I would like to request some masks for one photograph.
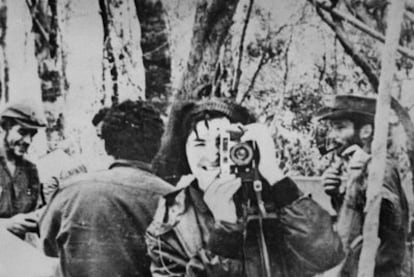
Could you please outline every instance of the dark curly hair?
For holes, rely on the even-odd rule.
[[[190,133],[195,127],[197,122],[201,120],[206,120],[221,117],[225,117],[229,118],[230,122],[235,123],[249,124],[255,121],[255,117],[244,107],[235,104],[226,99],[215,99],[210,100],[178,102],[174,103],[171,111],[160,149],[153,161],[153,167],[154,173],[174,185],[176,184],[181,176],[191,173],[187,160],[185,149],[187,138]]]
[[[118,159],[139,160],[145,162],[150,162],[159,149],[161,138],[163,131],[163,123],[160,116],[160,112],[152,106],[149,102],[141,101],[134,101],[128,100],[112,107],[105,115],[102,127],[102,138],[105,143],[105,148],[108,154],[113,156]]]
[[[111,108],[105,107],[103,107],[96,113],[92,120],[92,124],[95,126],[96,126],[103,121],[104,118],[110,109]]]

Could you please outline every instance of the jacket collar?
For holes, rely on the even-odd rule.
[[[117,159],[117,160],[112,163],[109,167],[109,169],[112,169],[116,167],[131,167],[140,169],[148,172],[152,172],[152,169],[151,164],[136,160]]]
[[[210,210],[204,201],[203,198],[204,192],[199,189],[197,184],[193,184],[188,188],[189,192],[189,196],[194,205],[196,209],[197,210],[202,213],[205,213]]]
[[[183,207],[185,211],[190,201],[195,207],[198,212],[205,213],[209,211],[209,209],[203,199],[203,195],[204,195],[203,191],[199,189],[196,179],[192,181],[184,186],[182,186],[177,188],[172,192],[165,196],[167,206],[173,205],[176,201],[183,202]],[[184,201],[178,200],[181,197]]]

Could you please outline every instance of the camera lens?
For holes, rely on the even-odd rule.
[[[237,144],[231,148],[230,153],[230,157],[234,163],[238,166],[245,166],[249,164],[252,161],[253,157],[253,149],[251,145],[245,142]]]
[[[237,151],[235,151],[234,155],[237,160],[246,160],[244,159],[248,158],[249,153],[248,152],[246,149],[247,148],[242,147],[242,148],[237,149]]]

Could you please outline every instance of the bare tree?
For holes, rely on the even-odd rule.
[[[145,99],[145,80],[144,67],[142,61],[142,54],[140,42],[141,38],[140,24],[136,12],[134,0],[99,0],[104,32],[104,43],[103,50],[104,54],[103,69],[103,81],[107,84],[104,88],[104,92],[111,88],[112,96],[112,102],[116,103],[128,99]]]
[[[365,208],[366,215],[363,227],[363,244],[358,269],[358,277],[369,277],[374,276],[375,260],[380,242],[378,235],[380,211],[382,198],[382,187],[386,165],[386,160],[388,128],[389,128],[387,119],[390,112],[391,95],[393,78],[396,68],[395,64],[397,48],[401,29],[401,23],[404,5],[402,1],[394,1],[391,5],[390,13],[388,17],[388,24],[385,48],[383,50],[381,60],[381,75],[378,93],[377,107],[375,117],[375,128],[372,145],[372,165],[368,178],[368,185],[366,194],[367,200]]]
[[[143,62],[145,70],[146,91],[145,94],[147,99],[157,98],[163,100],[167,100],[171,95],[171,61],[170,42],[167,16],[163,4],[160,0],[135,0],[136,11],[141,25],[141,45],[143,53]]]
[[[239,45],[238,54],[237,67],[236,65],[234,77],[231,89],[233,92],[237,92],[239,86],[240,80],[242,74],[241,67],[244,48],[244,43],[247,29],[251,14],[252,8],[253,8],[254,0],[250,0],[249,3],[246,14],[243,27]]]
[[[34,37],[35,35],[32,31],[32,22],[30,13],[24,1],[6,1],[7,17],[7,32],[5,36],[5,50],[7,58],[8,72],[8,82],[9,100],[14,101],[24,97],[40,104],[41,100],[40,82],[37,72],[37,61],[34,54],[35,48]]]
[[[58,4],[56,0],[49,0],[31,1],[27,0],[26,3],[32,19],[33,26],[32,30],[35,35],[35,54],[38,64],[38,72],[41,85],[42,100],[45,104],[48,122],[48,127],[46,131],[48,142],[53,138],[59,140],[65,139],[64,128],[64,116],[62,112],[62,108],[64,103],[64,98],[67,91],[68,85],[65,73],[64,52],[61,46],[59,22]],[[56,144],[54,143],[49,145],[52,149]]]
[[[230,0],[226,1],[216,0],[198,0],[196,9],[190,53],[186,68],[183,74],[181,87],[176,96],[179,99],[185,99],[197,97],[195,94],[198,87],[211,83],[214,77],[217,67],[217,62],[219,58],[220,50],[231,26],[233,21],[233,16],[236,10],[239,0]]]
[[[5,38],[7,31],[7,11],[6,0],[1,0],[0,3],[0,102],[7,102],[9,97],[8,86],[8,63],[6,53],[6,49]]]

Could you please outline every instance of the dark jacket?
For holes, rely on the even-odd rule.
[[[382,203],[381,201],[378,235],[381,241],[377,253],[375,264],[375,277],[397,277],[404,276],[403,272],[406,250],[406,244],[408,229],[409,212],[408,205],[401,183],[398,171],[395,165],[388,159],[387,163],[382,186]],[[362,232],[364,221],[364,211],[366,200],[366,193],[369,162],[363,168],[348,168],[348,177],[347,188],[344,201],[339,211],[338,224],[338,231],[341,237],[347,253],[347,257],[342,270],[341,276],[346,277],[356,277],[358,273],[358,264],[362,246]]]
[[[160,196],[171,191],[171,186],[149,172],[146,164],[136,162],[118,161],[109,170],[77,176],[68,180],[53,198],[42,219],[40,229],[43,249],[47,256],[60,257],[60,265],[64,276],[84,277],[127,277],[150,276],[149,269],[149,259],[146,255],[146,250],[144,238],[145,231],[152,219]]]
[[[34,164],[25,159],[23,159],[16,161],[16,168],[14,174],[11,174],[6,165],[5,158],[4,156],[0,156],[0,218],[9,218],[19,213],[27,213],[35,210],[40,203],[40,186],[37,168]]]
[[[244,225],[221,222],[215,222],[211,213],[202,199],[202,193],[194,181],[191,185],[161,200],[154,220],[148,228],[146,240],[152,261],[151,269],[153,276],[264,276],[257,242],[259,233],[257,221],[250,221],[246,226],[247,236],[243,238]],[[303,197],[296,185],[290,179],[286,178],[272,187],[272,191],[266,194],[272,198],[277,209],[277,218],[264,220],[264,232],[269,252],[272,276],[310,276],[316,273],[325,271],[339,263],[343,257],[342,247],[339,237],[333,230],[329,214],[308,197]],[[247,267],[243,269],[243,259]]]

